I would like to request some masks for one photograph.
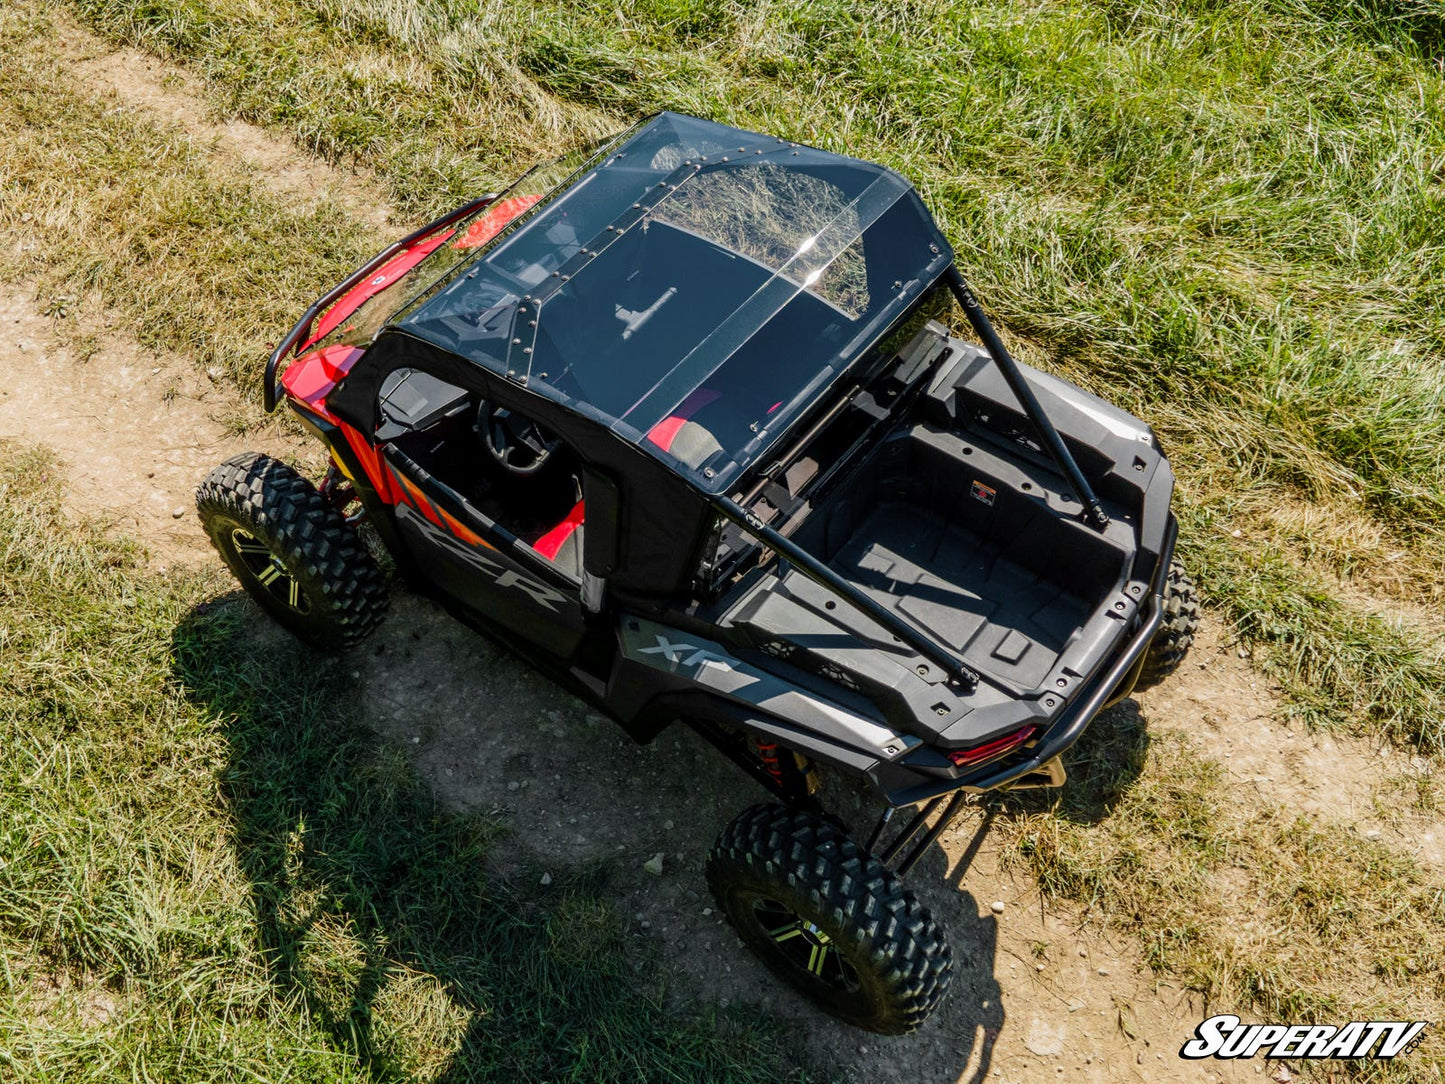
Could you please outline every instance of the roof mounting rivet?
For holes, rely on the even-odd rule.
[[[538,374],[540,379],[545,379],[548,377],[548,373],[544,371]]]
[[[514,345],[520,345],[522,341],[520,338],[514,338],[512,341]]]
[[[728,156],[723,156],[721,160],[721,161],[726,163],[730,160]]]
[[[532,352],[532,347],[523,347],[523,353],[530,355]]]
[[[532,299],[532,295],[528,294],[524,295],[522,300],[529,303]]]
[[[760,155],[764,153],[763,152],[760,148],[754,152],[756,155]]]
[[[615,231],[615,226],[611,225],[606,226],[606,231],[611,232]]]
[[[515,377],[517,371],[510,369],[506,372],[508,377]]]
[[[553,271],[550,276],[555,278],[560,276],[560,271]]]
[[[563,282],[566,282],[570,280],[570,275],[562,275],[561,277]]]
[[[528,326],[531,327],[537,327],[537,320],[530,320]]]
[[[745,147],[739,147],[738,150],[739,153],[745,153],[746,149]]]

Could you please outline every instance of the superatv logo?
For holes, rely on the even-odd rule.
[[[1427,1025],[1426,1021],[1355,1021],[1342,1026],[1312,1025],[1242,1024],[1239,1017],[1225,1014],[1211,1017],[1202,1022],[1195,1031],[1196,1038],[1182,1045],[1180,1056],[1186,1059],[1214,1058],[1219,1059],[1250,1058],[1263,1051],[1266,1058],[1333,1059],[1393,1059],[1417,1041]]]

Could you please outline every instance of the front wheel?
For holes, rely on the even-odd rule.
[[[374,630],[386,610],[387,596],[384,578],[359,535],[314,486],[291,468],[265,455],[249,453],[234,457],[212,471],[197,490],[197,506],[203,526],[224,561],[254,600],[283,626],[303,641],[328,650],[356,645]]]
[[[744,941],[772,971],[836,1017],[861,1028],[889,1035],[914,1031],[936,1009],[951,980],[951,948],[929,912],[898,877],[848,837],[835,823],[813,814],[777,805],[760,805],[742,812],[721,834],[709,858],[706,877],[719,906]]]

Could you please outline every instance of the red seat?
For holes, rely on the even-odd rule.
[[[691,419],[693,414],[720,398],[720,393],[699,387],[676,408],[675,412],[655,425],[647,435],[649,441],[695,469],[709,457],[722,449],[709,430]]]
[[[580,575],[582,534],[585,515],[585,502],[579,500],[566,517],[534,542],[533,547],[539,554],[573,574]]]

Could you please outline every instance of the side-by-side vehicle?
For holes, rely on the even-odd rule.
[[[951,951],[937,922],[901,880],[970,797],[990,790],[1063,784],[1061,758],[1102,708],[1170,672],[1189,645],[1197,610],[1189,580],[1173,562],[1172,472],[1150,427],[1117,407],[1010,358],[955,264],[954,252],[910,184],[890,169],[780,139],[664,112],[587,153],[531,171],[507,192],[474,200],[388,248],[316,302],[278,346],[264,373],[267,409],[283,400],[329,450],[333,467],[317,486],[266,455],[240,455],[214,470],[197,492],[201,519],[223,559],[259,604],[303,640],[328,649],[353,646],[382,620],[388,586],[357,525],[364,519],[406,580],[507,645],[645,743],[676,720],[691,725],[772,795],[727,826],[710,856],[706,876],[726,917],[771,969],[840,1018],[883,1033],[913,1030],[934,1010],[950,981]],[[863,776],[884,805],[871,839],[858,843],[817,801],[818,765]],[[956,302],[980,345],[957,338],[934,318]]]

